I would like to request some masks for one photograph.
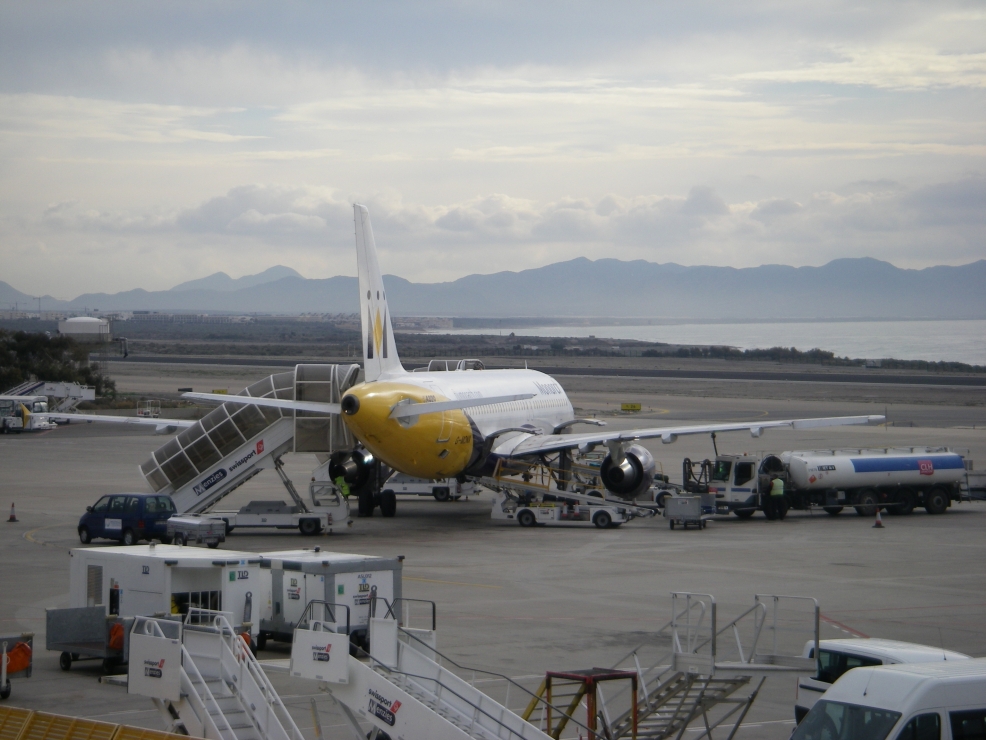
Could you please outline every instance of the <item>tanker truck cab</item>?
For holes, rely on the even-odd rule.
[[[968,661],[970,656],[938,647],[874,638],[851,638],[820,641],[816,675],[809,677],[803,676],[798,679],[795,709],[795,719],[799,724],[828,689],[846,673],[856,668],[895,664],[937,663],[951,661]],[[814,652],[815,642],[811,640],[805,644],[803,658],[815,658]]]
[[[986,737],[986,659],[861,667],[845,674],[825,693],[792,734],[791,740],[819,740],[823,738],[846,740],[975,740]]]

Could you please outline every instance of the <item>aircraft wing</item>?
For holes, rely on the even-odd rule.
[[[314,412],[337,415],[341,413],[341,408],[339,403],[295,401],[295,400],[221,394],[186,392],[183,397],[196,400],[219,404],[226,403],[261,406],[282,409]]]
[[[69,421],[103,422],[144,425],[153,425],[160,432],[190,427],[195,424],[196,420],[182,420],[159,418],[122,416],[95,414],[69,413],[60,414],[51,412],[37,415],[46,417],[50,420]]]
[[[559,434],[531,436],[522,440],[507,453],[514,457],[577,448],[585,452],[601,444],[629,442],[645,439],[660,438],[666,444],[674,442],[679,436],[720,432],[748,430],[753,437],[759,437],[765,429],[786,427],[797,430],[827,427],[876,423],[886,419],[881,415],[835,417],[736,423],[700,425],[575,434]]]

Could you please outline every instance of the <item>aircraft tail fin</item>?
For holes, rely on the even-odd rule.
[[[399,374],[404,372],[395,346],[391,318],[378,261],[368,210],[364,205],[354,204],[354,212],[360,297],[361,322],[363,339],[365,380],[370,383],[383,375]]]

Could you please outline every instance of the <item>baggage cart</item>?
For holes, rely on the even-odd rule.
[[[68,671],[74,662],[86,660],[102,660],[103,671],[110,673],[128,661],[129,635],[133,619],[107,614],[104,606],[46,609],[46,649],[50,651],[61,651],[59,666],[64,671]]]
[[[175,545],[200,544],[205,544],[210,548],[217,548],[219,543],[225,541],[226,529],[226,523],[223,519],[193,514],[171,516],[167,521],[167,535]]]
[[[663,515],[669,522],[670,529],[674,530],[676,525],[681,525],[684,529],[691,525],[704,529],[708,520],[713,518],[715,511],[715,494],[703,494],[694,496],[679,496],[666,499]]]
[[[10,695],[12,690],[10,678],[16,676],[30,677],[33,669],[33,633],[22,633],[15,635],[0,635],[0,700],[6,700]]]

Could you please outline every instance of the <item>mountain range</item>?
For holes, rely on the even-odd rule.
[[[961,266],[936,266],[918,270],[901,269],[889,263],[869,258],[838,259],[816,268],[770,265],[748,268],[660,264],[643,261],[579,258],[525,271],[470,275],[445,283],[414,283],[393,275],[384,276],[392,312],[398,316],[501,317],[619,317],[720,319],[845,319],[986,318],[986,259]],[[42,296],[42,310],[159,311],[297,314],[302,313],[355,313],[358,309],[356,278],[340,276],[326,279],[306,279],[290,268],[278,265],[256,275],[234,279],[221,272],[162,291],[132,290],[113,294],[89,292],[67,302]],[[38,300],[0,281],[0,307],[12,307],[15,302],[31,311]]]

